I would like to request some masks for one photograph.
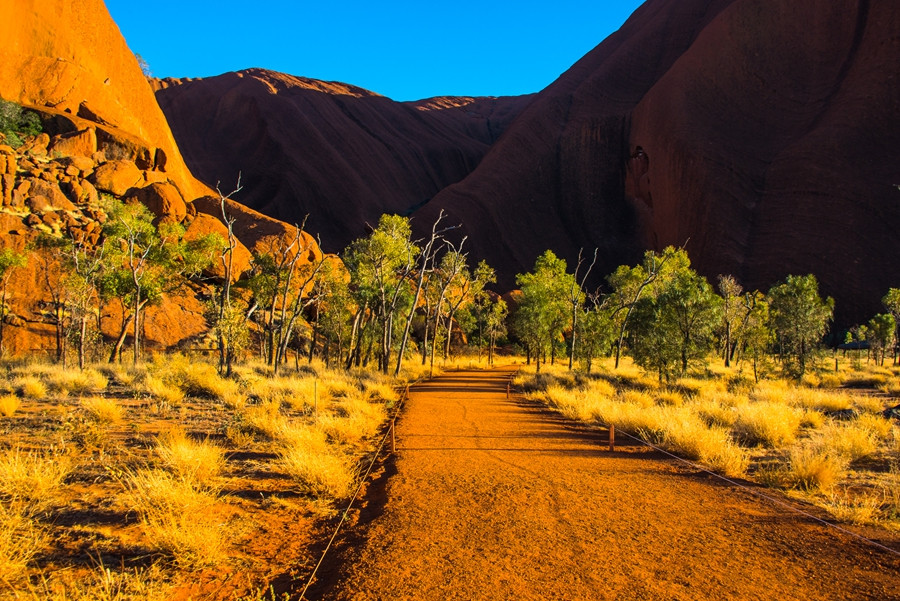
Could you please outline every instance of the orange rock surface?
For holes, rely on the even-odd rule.
[[[124,131],[165,154],[165,170],[187,199],[192,199],[209,191],[192,176],[184,163],[167,123],[135,58],[101,0],[16,0],[0,4],[0,97],[22,104],[53,109]]]

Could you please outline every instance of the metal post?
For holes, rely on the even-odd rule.
[[[512,383],[508,382],[506,394],[506,398],[509,399],[510,399],[511,386],[511,384]]]
[[[614,453],[615,447],[615,428],[614,424],[609,424],[609,451]]]
[[[396,452],[396,447],[395,426],[396,420],[394,419],[391,423],[391,452],[394,453]]]

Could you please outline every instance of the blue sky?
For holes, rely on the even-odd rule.
[[[351,83],[397,100],[412,100],[441,95],[515,95],[540,91],[620,26],[644,0],[557,0],[553,2],[517,1],[443,3],[402,1],[377,2],[352,0],[324,2],[274,0],[240,1],[156,0],[149,4],[126,0],[106,0],[106,5],[132,50],[145,58],[156,77],[206,77],[250,67],[261,67],[300,76]]]

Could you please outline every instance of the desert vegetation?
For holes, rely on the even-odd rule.
[[[304,362],[301,370],[275,376],[266,364],[255,361],[237,366],[231,379],[220,377],[216,365],[177,355],[154,356],[138,365],[101,364],[81,369],[24,362],[7,362],[0,376],[4,405],[0,434],[0,575],[4,584],[0,597],[39,599],[166,599],[203,581],[205,574],[234,570],[249,575],[228,590],[245,595],[267,579],[276,551],[280,560],[305,564],[315,521],[329,518],[357,484],[360,463],[371,454],[376,436],[399,397],[396,386],[423,373],[405,370],[397,380],[369,371],[328,369],[322,361]],[[286,541],[279,533],[276,550],[268,546],[267,531],[293,528],[296,540]]]

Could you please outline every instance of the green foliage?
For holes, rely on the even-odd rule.
[[[771,324],[783,354],[785,372],[792,376],[799,377],[805,372],[810,359],[815,352],[826,331],[833,314],[834,302],[831,298],[823,299],[819,296],[818,283],[814,275],[810,274],[805,276],[789,275],[784,282],[775,286],[769,291]]]
[[[876,360],[880,354],[881,363],[883,364],[886,350],[892,346],[894,342],[894,337],[897,325],[894,316],[890,314],[878,314],[869,321],[866,332],[866,337],[872,350],[876,353]]]
[[[553,344],[562,334],[563,329],[568,321],[568,311],[567,292],[570,288],[572,276],[566,273],[566,261],[557,257],[552,251],[546,250],[536,261],[533,272],[517,275],[516,280],[522,291],[522,300],[516,316],[516,329],[519,336],[526,344],[537,361],[537,370],[540,370],[540,358],[549,351],[553,352]]]
[[[649,293],[640,298],[634,307],[629,333],[629,347],[636,363],[649,370],[656,371],[661,379],[669,379],[677,372],[684,375],[692,361],[703,361],[712,349],[715,343],[714,332],[721,319],[721,298],[717,296],[707,281],[690,268],[690,262],[684,250],[665,249],[660,261],[665,260],[666,267],[654,281]]]
[[[596,306],[584,312],[580,320],[581,326],[581,342],[578,348],[578,357],[585,363],[588,373],[592,368],[593,359],[608,355],[616,341],[617,331],[613,311],[603,306]]]
[[[42,125],[39,117],[36,112],[24,110],[19,104],[0,99],[0,132],[6,136],[6,143],[15,148],[22,145],[25,137],[37,135],[42,132]]]

